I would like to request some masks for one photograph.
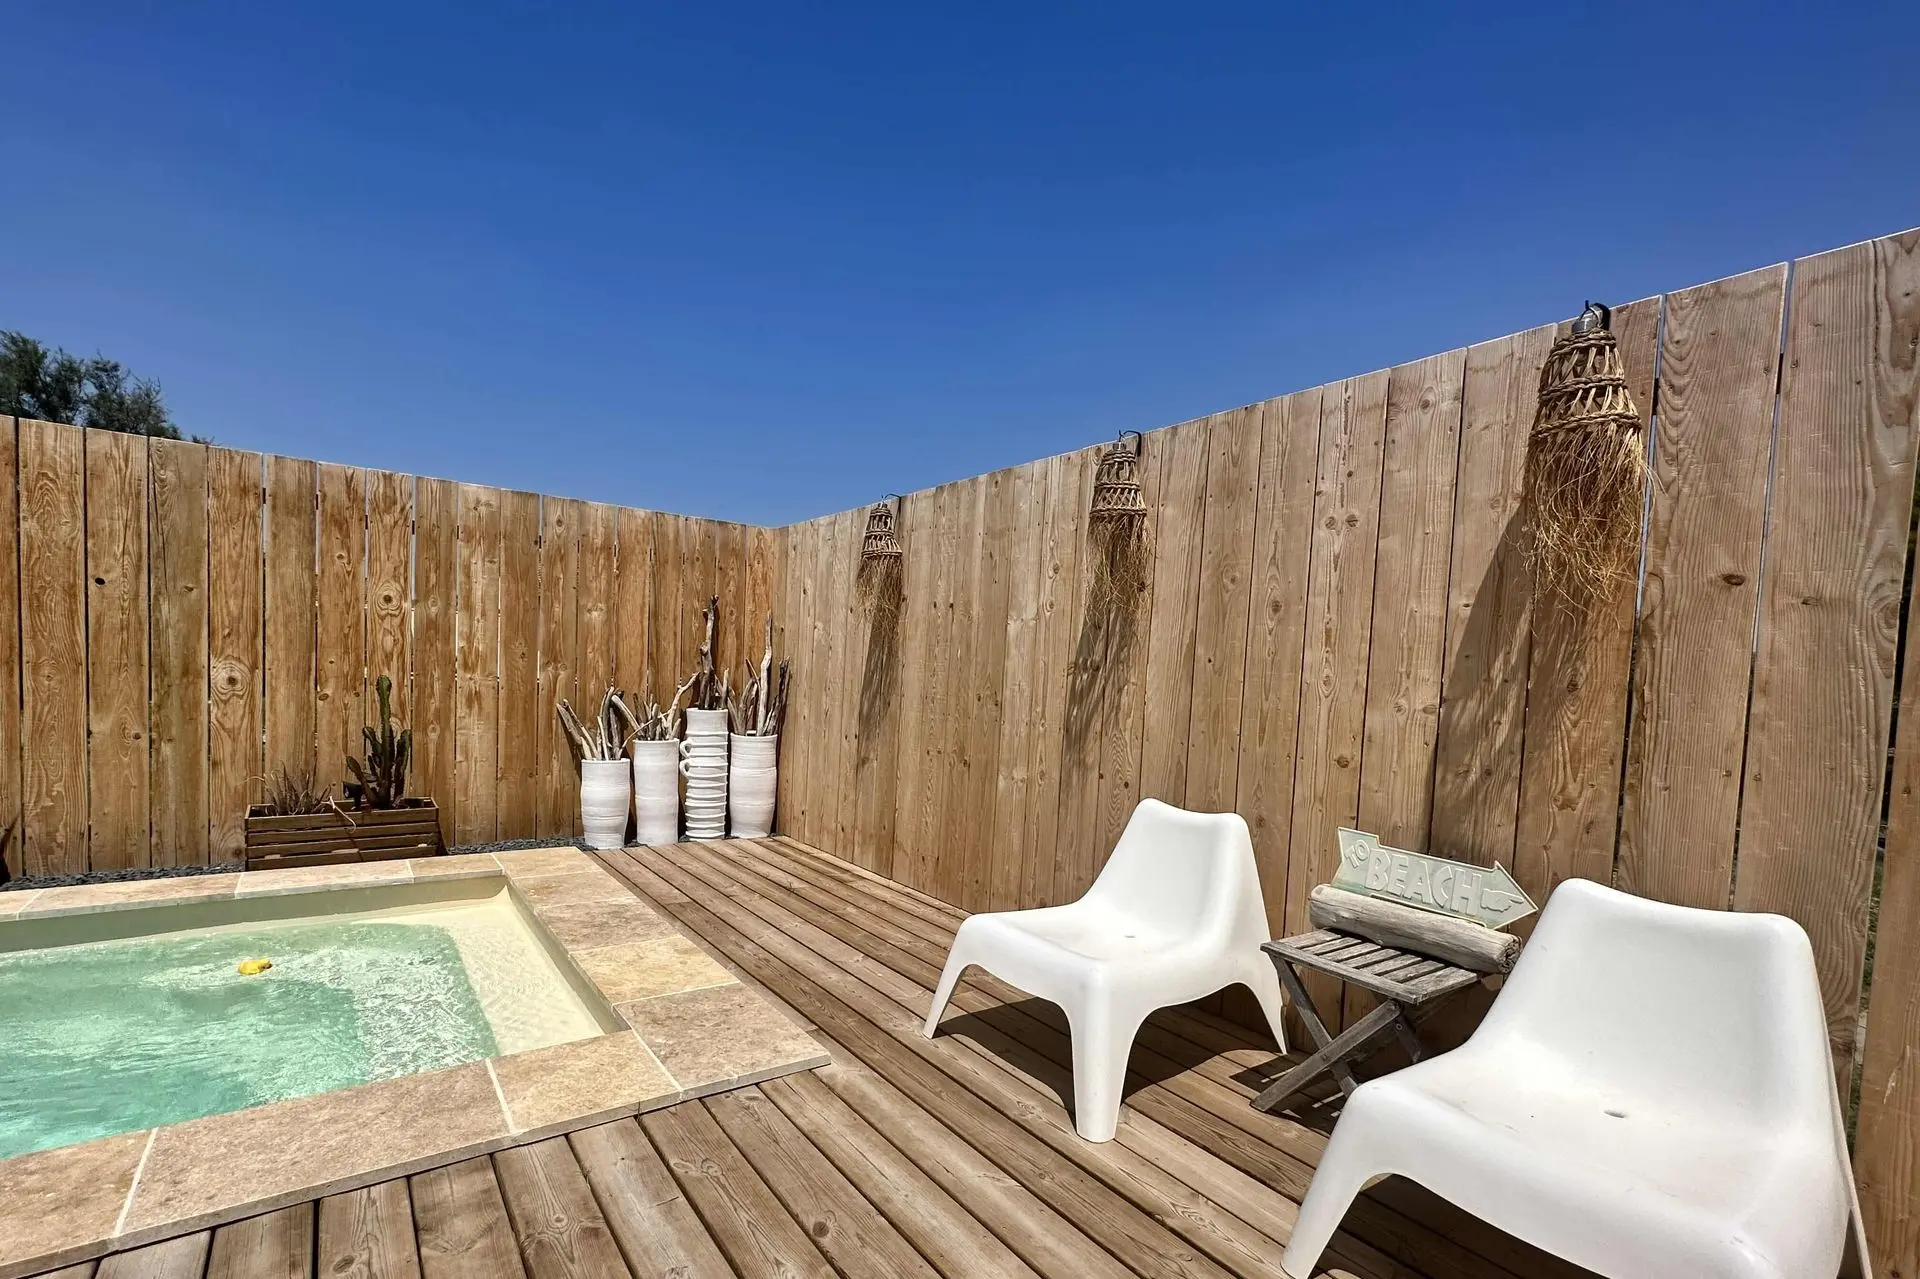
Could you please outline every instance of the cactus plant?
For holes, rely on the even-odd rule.
[[[384,673],[376,682],[380,727],[362,726],[367,752],[365,761],[348,756],[347,767],[353,779],[344,784],[345,795],[355,807],[365,810],[391,809],[399,806],[405,794],[406,777],[411,758],[411,730],[402,728],[396,733],[390,707],[392,681]]]

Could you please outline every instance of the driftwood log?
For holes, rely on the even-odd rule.
[[[1315,927],[1359,936],[1380,944],[1417,952],[1476,972],[1505,973],[1511,970],[1520,950],[1520,938],[1475,924],[1322,884],[1310,890],[1308,914]]]

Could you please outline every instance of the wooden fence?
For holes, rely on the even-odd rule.
[[[1539,370],[1556,332],[1552,325],[1149,433],[1142,458],[1152,562],[1140,590],[1121,589],[1087,534],[1095,447],[910,495],[900,505],[905,610],[891,640],[855,581],[863,510],[790,527],[782,614],[800,678],[783,755],[782,829],[974,910],[1070,900],[1088,884],[1139,797],[1243,814],[1252,826],[1274,931],[1305,928],[1305,894],[1335,867],[1335,826],[1358,825],[1397,845],[1508,865],[1539,901],[1570,875],[1689,905],[1783,912],[1812,936],[1842,1078],[1862,1061],[1857,1166],[1883,1276],[1920,1274],[1920,647],[1898,669],[1920,424],[1920,231],[1635,302],[1615,317],[1639,405],[1654,418],[1642,587],[1582,624],[1532,601],[1515,518]],[[1864,965],[1884,815],[1884,880],[1870,993]],[[1899,748],[1887,767],[1899,687]]]
[[[722,597],[722,660],[736,662],[770,609],[781,538],[764,529],[345,466],[0,417],[0,597],[20,604],[0,610],[0,687],[18,687],[21,696],[0,698],[0,823],[20,816],[14,870],[42,874],[226,860],[241,848],[243,814],[268,770],[308,768],[337,791],[381,673],[393,678],[398,715],[415,731],[414,790],[441,802],[446,838],[466,842],[574,833],[578,811],[573,771],[551,709],[557,697],[593,701],[608,682],[665,690],[691,666],[707,596]]]

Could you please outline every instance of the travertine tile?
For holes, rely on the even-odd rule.
[[[629,899],[633,895],[617,880],[597,868],[587,872],[520,876],[513,879],[514,888],[528,905],[536,908],[556,904]]]
[[[26,908],[40,895],[43,890],[18,890],[7,892],[0,892],[0,920],[12,918]]]
[[[0,1161],[0,1277],[7,1279],[99,1255],[114,1231],[148,1143],[149,1132],[142,1130]]]
[[[170,877],[156,879],[59,887],[41,890],[36,900],[19,914],[24,918],[95,912],[154,902],[178,903],[203,900],[219,900],[233,896],[240,877],[237,873]]]
[[[679,934],[673,925],[638,899],[630,896],[622,900],[554,904],[540,907],[534,912],[539,921],[563,947],[575,952],[609,946],[650,941]]]
[[[158,1131],[116,1246],[123,1246],[231,1219],[242,1206],[252,1215],[503,1146],[507,1138],[506,1120],[485,1063],[476,1063],[441,1071],[413,1075],[172,1125]]]
[[[598,869],[598,864],[587,854],[571,846],[540,849],[507,850],[493,854],[503,870],[513,877],[581,872]]]
[[[610,1003],[619,1003],[736,982],[734,975],[685,938],[677,935],[649,942],[572,952],[572,957]]]
[[[754,991],[737,983],[619,1004],[617,1009],[681,1086],[683,1093],[705,1093],[825,1064],[828,1058],[815,1041],[786,1019]]]
[[[407,882],[412,878],[407,860],[386,861],[242,872],[235,896],[244,897],[271,895],[320,889]]]
[[[525,1141],[624,1116],[678,1100],[678,1084],[631,1031],[566,1043],[494,1059],[492,1065],[516,1140]]]
[[[480,853],[410,859],[407,864],[414,880],[495,876],[501,874],[501,868],[490,854]]]

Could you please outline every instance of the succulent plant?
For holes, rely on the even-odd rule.
[[[362,726],[367,750],[365,761],[349,756],[345,764],[353,779],[344,784],[345,795],[354,806],[364,810],[397,808],[405,794],[406,778],[411,758],[411,730],[403,728],[396,732],[391,713],[391,679],[383,674],[376,682],[380,727]]]

